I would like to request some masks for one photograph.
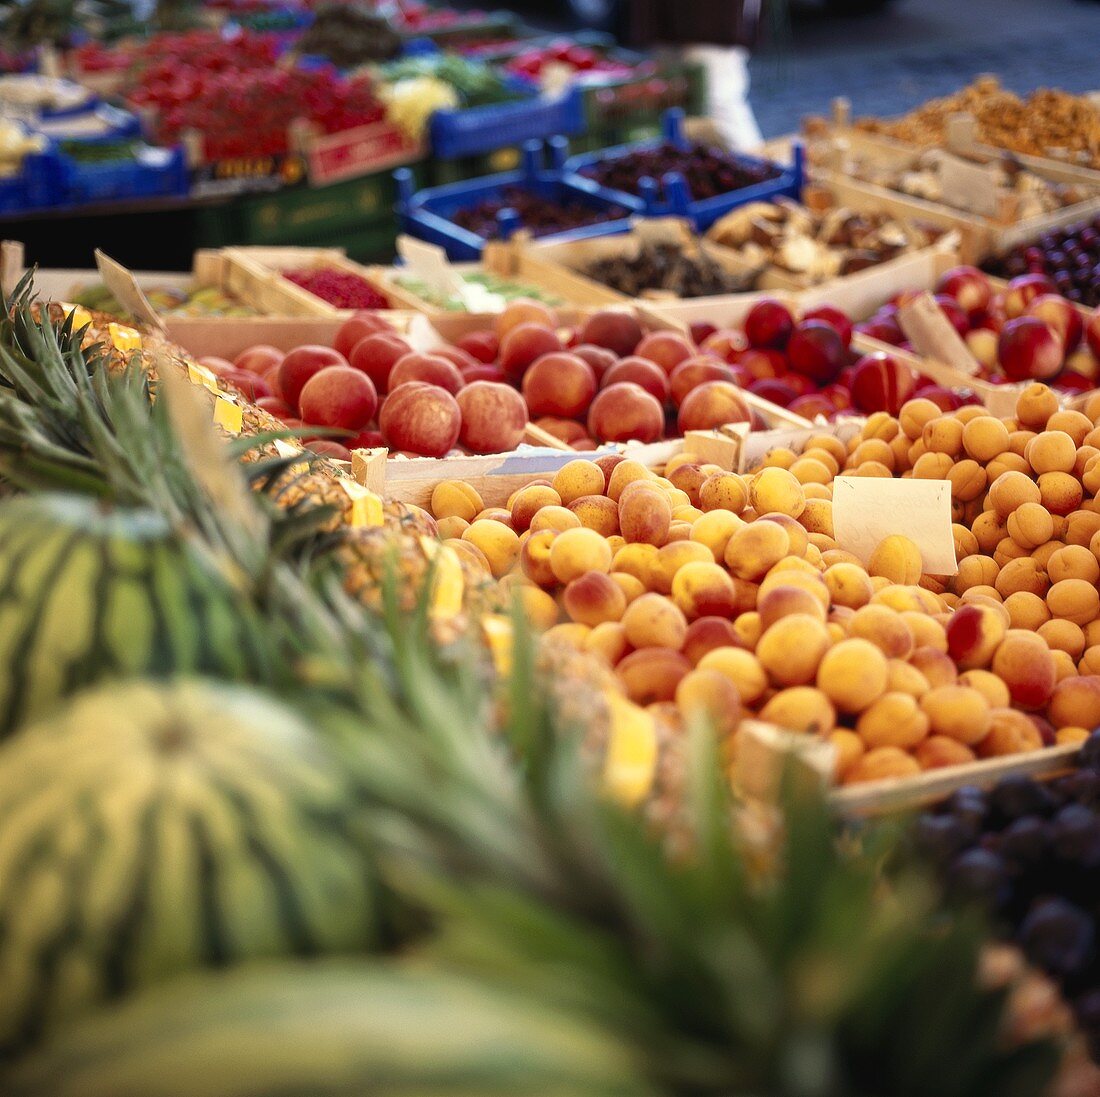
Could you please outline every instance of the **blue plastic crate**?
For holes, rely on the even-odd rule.
[[[519,80],[509,82],[524,98],[509,102],[461,109],[437,111],[431,118],[429,131],[432,154],[438,157],[448,159],[487,153],[499,148],[522,145],[530,140],[543,140],[555,135],[572,135],[582,132],[584,126],[583,99],[578,87],[572,87],[559,96],[545,97],[534,94]]]
[[[640,184],[643,209],[647,216],[678,216],[691,221],[696,231],[703,232],[730,210],[754,201],[772,201],[779,197],[800,198],[804,179],[804,160],[802,147],[797,141],[794,145],[793,162],[789,165],[782,165],[745,154],[731,153],[732,158],[746,164],[756,165],[769,164],[778,170],[778,175],[763,182],[700,201],[692,200],[684,177],[678,172],[667,173],[660,181],[643,179]],[[640,199],[624,192],[601,186],[583,172],[600,162],[608,161],[642,150],[659,148],[662,144],[673,143],[687,149],[690,143],[683,131],[684,111],[675,107],[662,117],[662,138],[582,154],[569,159],[565,166],[566,173],[587,184],[598,194],[610,200],[621,202],[626,198]]]
[[[141,150],[135,159],[84,164],[60,154],[63,171],[62,195],[61,204],[70,205],[159,197],[184,196],[189,193],[190,181],[183,147],[167,148],[148,147]]]
[[[524,163],[520,170],[422,190],[414,194],[411,174],[406,168],[394,172],[398,187],[398,215],[402,230],[418,238],[442,246],[453,261],[471,261],[479,259],[487,239],[461,227],[453,219],[457,212],[485,200],[501,199],[506,188],[516,185],[535,192],[549,200],[578,202],[593,209],[608,210],[620,205],[628,216],[539,237],[543,241],[575,240],[629,231],[631,217],[641,211],[641,201],[629,196],[623,201],[608,200],[593,189],[568,178],[561,171],[568,143],[561,137],[550,140],[551,168],[543,167],[542,145],[536,141],[526,142],[524,149]],[[504,209],[498,215],[500,238],[506,239],[522,226],[514,211]]]

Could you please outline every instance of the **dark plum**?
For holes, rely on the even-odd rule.
[[[1058,811],[1051,821],[1051,836],[1052,852],[1062,860],[1078,866],[1092,868],[1100,866],[1100,814],[1083,804],[1070,803]]]
[[[1079,766],[1100,771],[1100,728],[1092,732],[1081,748],[1078,757]]]
[[[969,843],[971,836],[968,831],[952,814],[925,815],[918,819],[914,827],[913,839],[917,849],[937,862],[945,863]]]
[[[1010,822],[1024,815],[1039,814],[1049,814],[1054,808],[1054,800],[1049,790],[1043,785],[1026,775],[1011,775],[1001,780],[990,793],[989,800],[990,806],[995,816],[1004,822]]]
[[[1039,902],[1024,919],[1019,932],[1020,943],[1029,959],[1053,975],[1064,977],[1078,973],[1091,958],[1095,937],[1095,928],[1092,918],[1079,907],[1062,899],[1054,898]]]
[[[999,855],[985,849],[975,848],[959,854],[951,863],[948,873],[948,885],[950,893],[958,899],[975,901],[992,906],[999,906],[1008,897],[1009,889],[1005,863]]]
[[[1014,820],[1001,834],[1000,849],[1002,855],[1021,865],[1030,865],[1038,862],[1048,851],[1050,843],[1050,826],[1046,819],[1034,815],[1026,815]]]

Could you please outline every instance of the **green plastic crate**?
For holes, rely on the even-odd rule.
[[[706,75],[702,65],[691,62],[664,65],[656,75],[641,77],[630,77],[606,83],[597,84],[584,88],[583,99],[586,127],[589,133],[618,131],[623,139],[634,140],[626,135],[651,125],[654,133],[660,133],[660,118],[669,107],[681,107],[689,117],[704,114],[706,107]]]
[[[396,192],[390,170],[322,187],[299,187],[262,196],[252,196],[241,200],[239,212],[243,241],[254,245],[285,244],[290,245],[343,246],[348,236],[367,230],[395,230],[396,222],[394,207]],[[411,165],[419,181],[424,182],[424,164]]]
[[[488,175],[515,170],[521,162],[522,152],[518,147],[505,147],[486,154],[450,159],[433,158],[429,163],[431,183],[436,186],[478,178]]]

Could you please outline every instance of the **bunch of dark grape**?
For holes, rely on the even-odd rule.
[[[1027,776],[1009,776],[988,791],[969,786],[957,790],[946,802],[916,819],[911,836],[915,847],[935,865],[947,897],[956,902],[979,902],[990,914],[999,932],[1019,945],[1030,961],[1055,979],[1074,1008],[1094,1059],[1100,1061],[1100,730],[1096,730],[1082,748],[1077,771],[1046,783]]]

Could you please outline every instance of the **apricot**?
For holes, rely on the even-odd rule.
[[[782,686],[801,685],[813,682],[822,658],[830,646],[830,635],[825,625],[819,618],[806,614],[793,614],[779,620],[764,630],[756,647],[756,655],[774,683]]]
[[[1082,445],[1086,437],[1092,432],[1094,424],[1088,417],[1079,411],[1069,410],[1058,410],[1047,421],[1046,427],[1047,431],[1061,431],[1069,434],[1076,446]]]
[[[622,625],[617,621],[608,621],[596,625],[583,640],[582,650],[600,656],[608,666],[614,668],[631,650]]]
[[[778,691],[772,696],[758,714],[762,720],[787,730],[822,735],[832,732],[836,724],[836,713],[830,700],[821,690],[808,686],[795,686]]]
[[[672,581],[671,592],[673,600],[689,621],[708,616],[730,617],[737,611],[737,594],[734,582],[723,568],[712,562],[689,562],[678,569]]]
[[[432,492],[430,503],[431,514],[437,519],[457,517],[470,523],[485,506],[478,491],[466,482],[454,480],[445,480],[436,485]]]
[[[627,542],[639,542],[661,546],[667,537],[671,520],[671,508],[666,496],[657,489],[640,489],[621,498],[619,502],[619,525],[621,533]]]
[[[1007,530],[1009,535],[1016,544],[1026,549],[1032,549],[1044,544],[1050,540],[1054,531],[1054,520],[1049,511],[1040,503],[1025,503],[1016,509],[1007,519]]]
[[[987,498],[987,505],[1001,518],[1007,521],[1008,516],[1019,507],[1028,502],[1040,503],[1042,498],[1039,486],[1023,473],[1010,471],[999,475],[990,486]]]
[[[1100,646],[1094,645],[1090,645],[1086,650],[1078,663],[1077,668],[1080,675],[1089,675],[1100,674]]]
[[[869,563],[868,570],[871,575],[884,577],[894,583],[905,584],[916,584],[920,578],[923,570],[920,551],[910,539],[902,535],[896,534],[884,538],[873,551]]]
[[[705,512],[723,510],[739,516],[748,504],[749,493],[742,478],[735,473],[719,472],[705,478],[699,488],[699,507]]]
[[[610,576],[620,587],[623,591],[628,603],[634,600],[647,591],[643,582],[635,576],[627,573],[614,570],[610,572]]]
[[[1052,585],[1046,593],[1046,604],[1055,617],[1083,626],[1096,619],[1100,613],[1100,595],[1093,584],[1083,579],[1071,579],[1062,580]]]
[[[856,638],[841,641],[827,651],[818,667],[817,686],[839,710],[848,713],[861,712],[887,691],[888,662],[881,650],[867,640]]]
[[[701,507],[700,496],[700,490],[707,477],[698,464],[692,463],[685,463],[670,469],[666,468],[666,475],[672,484],[687,495],[688,501],[692,506],[697,508]]]
[[[828,589],[831,602],[836,605],[857,609],[869,603],[874,593],[870,579],[865,570],[856,563],[839,562],[828,567],[822,575]]]
[[[919,702],[921,709],[928,718],[932,734],[949,737],[970,747],[979,743],[988,733],[991,721],[989,702],[981,691],[971,687],[956,684],[935,687],[921,697]]]
[[[716,566],[711,555],[706,547],[690,540],[668,543],[661,547],[656,554],[649,558],[644,581],[650,590],[667,595],[672,593],[674,580],[681,569],[692,563],[702,563]],[[736,594],[736,582],[723,572],[730,585],[731,597]]]
[[[970,604],[959,607],[951,616],[946,628],[947,652],[957,665],[964,670],[988,667],[997,649],[1005,637],[1007,627],[1002,615],[987,606]]]
[[[682,680],[693,668],[685,657],[677,651],[662,647],[646,647],[629,653],[618,662],[615,672],[626,692],[628,698],[636,704],[645,705],[657,702],[674,700],[677,688]]]
[[[1091,729],[1100,725],[1100,676],[1089,674],[1064,679],[1055,685],[1047,711],[1051,721],[1056,727],[1079,726]]]
[[[509,571],[515,563],[520,553],[519,539],[515,531],[502,523],[491,519],[477,519],[462,534],[462,540],[472,543],[484,553],[493,576],[499,579]]]
[[[531,519],[529,529],[532,533],[548,530],[559,532],[569,529],[579,528],[582,524],[578,516],[569,509],[559,506],[545,506],[538,510]]]
[[[887,657],[906,659],[912,653],[914,646],[914,638],[908,624],[894,611],[884,606],[871,604],[858,608],[849,626],[850,636],[867,640],[880,649]]]
[[[1003,603],[1009,614],[1012,628],[1029,631],[1034,631],[1051,618],[1051,613],[1043,598],[1030,592],[1022,591],[1010,595]]]
[[[939,622],[925,612],[916,610],[905,610],[898,615],[909,626],[914,638],[914,643],[917,648],[930,648],[945,654],[948,646],[945,629]]]
[[[515,595],[526,618],[536,631],[544,631],[554,626],[558,622],[559,612],[557,603],[546,591],[534,586],[522,585],[517,587]]]
[[[716,616],[700,616],[689,624],[682,650],[686,657],[694,664],[698,664],[705,655],[714,650],[721,648],[738,646],[734,628],[728,619]]]
[[[1077,455],[1077,445],[1072,437],[1064,431],[1049,429],[1035,435],[1027,444],[1023,455],[1037,475],[1050,472],[1061,472],[1068,473],[1074,471]]]
[[[778,468],[764,468],[749,481],[748,505],[760,515],[775,512],[796,519],[801,515],[806,505],[804,490],[798,479],[787,470]]]
[[[913,755],[922,770],[928,770],[972,763],[976,760],[975,752],[958,740],[942,735],[932,734],[914,749]]]
[[[641,582],[648,591],[650,578],[658,553],[656,546],[642,543],[625,544],[613,554],[612,570],[629,574]]]
[[[962,430],[962,445],[969,457],[978,462],[987,463],[1006,451],[1009,447],[1009,431],[1002,421],[988,415],[982,415],[967,421]]]
[[[745,611],[734,620],[733,625],[737,641],[748,649],[755,649],[763,632],[763,627],[759,613],[755,611]],[[1100,646],[1096,650],[1100,654]]]
[[[916,647],[909,657],[912,665],[921,672],[928,681],[931,688],[957,683],[957,669],[954,663],[946,653],[930,647]]]
[[[561,467],[554,476],[552,486],[558,494],[562,504],[567,506],[578,498],[602,495],[606,489],[606,482],[603,471],[592,461],[578,459],[569,462]]]
[[[551,627],[544,635],[544,640],[553,643],[561,643],[578,650],[583,650],[588,637],[592,631],[588,626],[574,622],[564,622]]]
[[[918,669],[902,659],[893,658],[888,660],[887,691],[906,693],[918,698],[931,688],[927,679]]]
[[[685,643],[688,624],[683,612],[677,606],[662,595],[648,593],[637,598],[627,606],[622,616],[622,621],[627,639],[635,648],[660,647],[679,652]]]
[[[588,571],[610,572],[613,553],[607,541],[596,532],[582,527],[563,531],[557,534],[550,545],[549,554],[549,565],[554,576],[561,584],[566,584]]]
[[[820,600],[809,591],[798,586],[780,584],[772,586],[758,596],[756,608],[760,615],[762,627],[766,629],[784,617],[793,614],[805,614],[824,622],[826,618],[826,611]]]
[[[1057,745],[1075,745],[1083,743],[1089,738],[1091,733],[1086,728],[1076,727],[1065,727],[1057,729],[1055,739]]]
[[[456,516],[440,519],[436,524],[437,534],[440,540],[460,539],[463,531],[471,524],[466,520]]]
[[[570,502],[567,509],[582,527],[592,530],[606,538],[618,534],[620,530],[619,509],[614,501],[602,495],[590,495],[577,498]]]
[[[920,708],[916,699],[907,693],[896,692],[885,692],[860,713],[856,723],[856,730],[869,748],[891,747],[912,749],[927,736],[929,729],[929,718]]]
[[[991,669],[1008,687],[1013,703],[1023,708],[1040,709],[1049,700],[1055,685],[1055,666],[1049,650],[1044,641],[1036,635],[1011,628],[995,654]]]
[[[999,571],[994,586],[1005,600],[1013,594],[1023,592],[1031,593],[1041,597],[1045,595],[1050,583],[1046,574],[1030,556],[1011,560]]]
[[[686,720],[702,720],[720,734],[728,735],[734,731],[741,718],[742,713],[741,698],[735,686],[726,676],[714,669],[697,668],[690,671],[680,680],[675,692],[675,701]]]
[[[618,622],[627,607],[626,597],[621,588],[605,572],[589,571],[574,579],[566,586],[563,595],[564,607],[571,620],[594,627],[605,622]]]
[[[1059,408],[1057,396],[1048,386],[1038,383],[1027,386],[1018,396],[1016,406],[1016,417],[1021,425],[1033,430],[1040,431],[1045,428],[1050,417],[1058,412]]]
[[[1067,678],[1079,676],[1076,660],[1065,651],[1057,649],[1051,649],[1051,653],[1055,666],[1056,684]]]
[[[1041,749],[1043,745],[1041,736],[1034,722],[1023,713],[1010,708],[996,708],[991,710],[991,720],[989,732],[978,746],[978,755],[983,758],[995,757],[1027,752]]]
[[[1010,706],[1011,699],[1007,685],[996,675],[987,670],[976,669],[967,671],[958,676],[958,685],[974,689],[982,694],[991,708],[1005,708]]]
[[[629,484],[639,481],[652,482],[656,480],[655,474],[639,461],[627,459],[621,459],[610,468],[605,491],[608,498],[618,503],[623,492]]]
[[[739,647],[730,646],[713,649],[702,656],[697,665],[701,669],[712,669],[722,674],[730,680],[737,689],[740,697],[745,704],[754,704],[764,693],[768,685],[767,673],[754,653]]]
[[[905,402],[899,411],[898,420],[901,429],[907,438],[914,440],[921,437],[925,426],[931,421],[940,417],[943,413],[941,408],[932,401],[925,398],[915,398]]]
[[[924,453],[915,460],[912,470],[913,478],[924,479],[947,480],[954,463],[950,455],[942,453]]]
[[[835,758],[834,769],[834,782],[843,784],[848,775],[860,760],[866,752],[865,746],[858,734],[847,728],[838,728],[828,734],[827,739],[834,749]]]
[[[889,746],[885,746],[869,750],[848,770],[843,779],[845,785],[909,778],[918,775],[921,771],[919,764],[913,756],[900,748]]]
[[[742,526],[734,531],[728,541],[724,554],[725,562],[733,574],[743,579],[758,580],[768,573],[772,567],[784,558],[790,551],[790,539],[785,529],[776,522],[760,520]]]
[[[532,485],[521,489],[512,498],[509,505],[513,528],[518,534],[529,528],[535,515],[543,508],[562,506],[560,496],[552,488],[539,485]]]

